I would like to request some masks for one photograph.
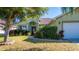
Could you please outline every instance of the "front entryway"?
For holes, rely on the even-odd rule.
[[[36,26],[32,26],[31,29],[31,35],[34,35],[34,33],[36,30]]]

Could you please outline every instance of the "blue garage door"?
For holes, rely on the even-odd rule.
[[[75,40],[78,39],[79,39],[79,23],[77,22],[73,22],[75,23],[63,23],[64,36],[64,39],[74,39],[72,40],[76,39]]]

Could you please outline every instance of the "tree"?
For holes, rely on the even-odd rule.
[[[31,26],[37,25],[36,24],[36,22],[32,21],[28,24]]]
[[[4,42],[7,42],[8,40],[10,28],[12,24],[13,20],[15,20],[16,17],[20,18],[20,21],[22,21],[22,17],[23,19],[26,15],[27,18],[38,18],[42,15],[47,11],[47,8],[37,7],[0,7],[0,17],[1,19],[5,19],[6,23],[5,25],[5,29]]]
[[[73,13],[74,7],[62,7],[61,9],[63,13],[68,13],[69,11],[72,15]]]

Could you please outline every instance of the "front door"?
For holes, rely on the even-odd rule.
[[[33,36],[36,30],[36,26],[32,26],[31,29],[31,33]]]

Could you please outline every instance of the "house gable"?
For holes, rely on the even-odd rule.
[[[76,8],[73,12],[73,14],[70,13],[70,12],[62,15],[56,18],[57,21],[79,21],[79,8]]]

